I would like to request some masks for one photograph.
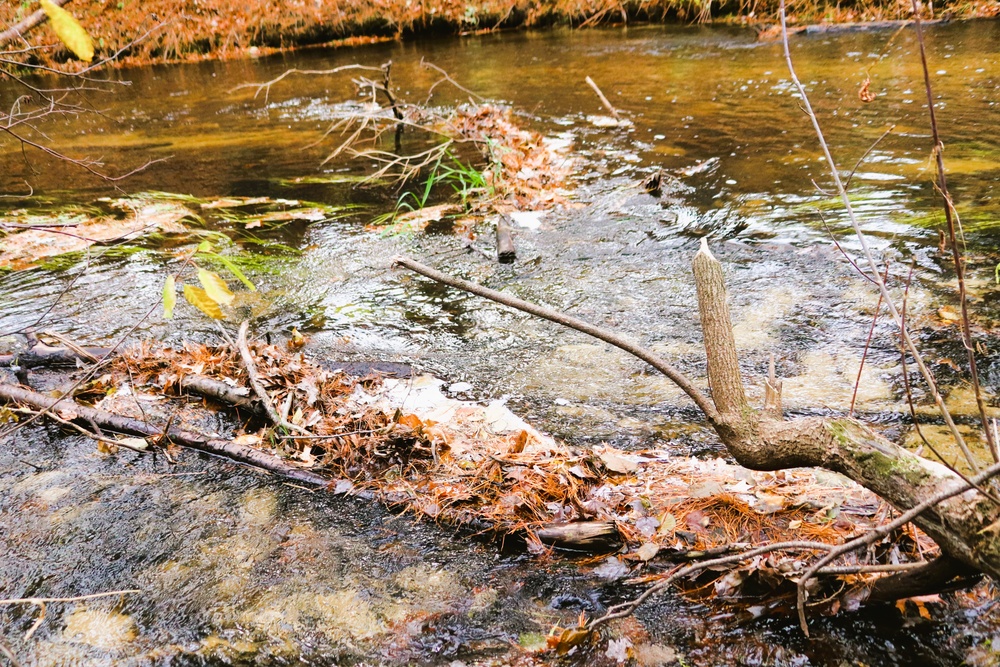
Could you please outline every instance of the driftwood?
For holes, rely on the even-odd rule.
[[[0,354],[0,367],[19,366],[25,368],[50,367],[75,367],[79,363],[92,363],[94,358],[101,359],[110,352],[110,348],[94,347],[79,348],[84,354],[67,347],[54,347],[38,342],[29,349],[25,351],[13,354]]]
[[[614,523],[606,522],[589,521],[558,524],[552,524],[536,531],[535,534],[542,543],[562,549],[591,552],[602,552],[614,550],[621,546],[621,537]]]
[[[309,485],[324,486],[332,481],[326,477],[291,465],[274,455],[243,445],[172,426],[164,433],[164,427],[97,409],[84,406],[69,398],[53,398],[22,387],[0,382],[0,400],[7,401],[31,407],[37,410],[53,410],[63,418],[86,427],[91,427],[95,424],[104,430],[133,436],[158,438],[164,436],[180,446],[227,458],[272,472],[286,478]]]
[[[501,214],[497,221],[496,230],[496,245],[497,261],[502,264],[513,263],[516,259],[516,250],[513,239],[511,227],[506,217]]]

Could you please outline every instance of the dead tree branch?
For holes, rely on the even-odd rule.
[[[330,480],[318,474],[290,465],[278,457],[248,446],[238,444],[174,426],[163,427],[93,408],[85,406],[69,398],[54,398],[14,385],[0,383],[0,400],[31,407],[36,410],[48,412],[57,410],[70,417],[68,420],[85,426],[94,423],[106,430],[133,436],[157,438],[164,434],[171,441],[184,447],[219,456],[272,472],[286,478],[303,483],[320,486],[328,484]]]

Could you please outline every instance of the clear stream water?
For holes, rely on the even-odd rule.
[[[718,455],[720,446],[677,390],[633,360],[588,339],[390,269],[390,257],[404,251],[428,263],[628,333],[663,353],[696,378],[704,374],[689,262],[704,235],[727,269],[741,358],[756,395],[769,354],[775,354],[791,412],[812,413],[847,409],[876,298],[834,249],[822,218],[851,251],[843,212],[820,190],[830,183],[807,120],[797,107],[778,43],[758,43],[750,32],[727,28],[651,27],[571,32],[515,33],[297,53],[260,59],[126,70],[110,75],[132,83],[92,100],[104,112],[47,127],[52,143],[73,154],[100,156],[111,170],[127,170],[149,159],[168,158],[120,185],[127,192],[161,191],[201,197],[270,196],[352,207],[340,219],[245,231],[219,220],[209,226],[229,236],[261,294],[248,308],[258,331],[281,337],[294,327],[311,337],[307,352],[318,357],[404,361],[453,381],[469,381],[479,399],[505,396],[518,412],[571,443],[665,448],[680,454]],[[364,501],[308,493],[227,464],[190,456],[177,468],[160,459],[102,458],[88,442],[39,427],[19,433],[0,447],[0,597],[65,596],[137,587],[141,595],[48,607],[48,618],[30,641],[21,639],[35,618],[30,607],[0,607],[0,631],[25,665],[209,665],[510,663],[525,659],[511,646],[636,592],[593,576],[585,562],[542,563],[383,511]],[[511,104],[527,126],[572,140],[577,161],[572,206],[545,214],[539,230],[517,229],[518,263],[502,267],[468,251],[448,232],[386,238],[363,227],[394,206],[398,191],[355,185],[370,165],[343,160],[319,166],[332,144],[311,146],[354,94],[348,76],[294,78],[274,88],[266,101],[234,86],[271,79],[288,68],[325,69],[354,62],[377,65],[389,59],[401,97],[419,101],[436,76],[418,65],[423,57],[481,96]],[[947,360],[962,361],[954,329],[935,314],[946,301],[951,269],[936,247],[941,213],[931,186],[930,141],[913,32],[904,30],[798,36],[793,55],[841,164],[848,171],[890,125],[896,126],[857,170],[850,191],[873,245],[901,277],[917,266],[910,299],[914,322],[963,419],[971,423],[967,393]],[[894,609],[816,620],[809,640],[786,617],[745,624],[669,595],[641,610],[633,632],[646,635],[646,665],[677,651],[688,665],[993,665],[996,624],[988,610],[941,609],[931,621],[901,617]],[[970,246],[970,281],[984,327],[999,319],[994,274],[1000,208],[992,190],[1000,174],[1000,23],[975,22],[930,27],[928,42],[951,186]],[[44,325],[94,344],[115,340],[158,299],[178,241],[160,237],[90,263],[72,260],[0,275],[0,333],[31,324],[72,280],[78,279]],[[33,157],[31,174],[16,147],[0,144],[0,192],[17,195],[31,182],[34,198],[1,200],[4,207],[55,211],[119,194],[63,165]],[[896,344],[887,326],[878,326],[858,399],[860,412],[900,438],[907,432]],[[213,339],[217,329],[181,307],[173,321],[150,317],[135,334],[170,341]],[[589,74],[634,123],[627,129],[595,128],[585,117],[603,111],[583,79]],[[711,167],[671,183],[659,199],[642,193],[635,183],[656,169],[681,170],[708,159]],[[1000,366],[992,353],[982,360],[987,387],[1000,389]],[[440,85],[432,104],[461,104],[464,94]],[[868,72],[877,99],[865,105],[856,93]]]

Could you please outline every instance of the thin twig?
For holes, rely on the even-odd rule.
[[[893,124],[872,144],[858,160],[848,176],[848,177],[844,185],[845,189],[849,189],[851,183],[858,169],[871,152],[895,129],[896,125]]]
[[[261,92],[265,92],[265,96],[264,101],[267,102],[271,87],[286,78],[293,75],[328,75],[350,70],[359,70],[379,72],[382,71],[380,67],[368,66],[357,64],[352,64],[325,70],[302,70],[294,68],[287,70],[277,77],[269,81],[263,83],[257,84],[252,83],[242,84],[230,89],[229,93],[248,88],[255,89],[254,98],[258,97]]]
[[[935,107],[924,43],[922,27],[917,0],[911,0],[928,104],[928,111],[934,146],[933,150],[937,169],[937,186],[943,198],[948,237],[956,273],[961,314],[961,327],[963,344],[967,352],[970,376],[984,434],[994,461],[1000,463],[1000,449],[991,431],[981,387],[974,346],[972,339],[966,287],[964,257],[956,235],[956,224],[953,200],[949,192],[943,158],[944,145],[940,137],[936,118]]]
[[[428,90],[427,100],[429,101],[433,91],[441,82],[446,81],[454,86],[454,87],[481,102],[486,102],[485,98],[462,86],[451,77],[447,71],[436,65],[427,61],[422,58],[420,63],[421,67],[435,70],[442,75],[442,79],[434,83]]]
[[[295,431],[304,435],[311,436],[309,431],[282,418],[275,408],[271,399],[260,380],[252,354],[249,349],[247,339],[248,321],[244,320],[240,327],[237,339],[237,344],[251,387],[264,407],[269,419],[275,427],[281,428],[287,431]]]
[[[944,420],[974,472],[980,469],[950,413],[938,389],[933,375],[924,362],[921,354],[902,324],[900,314],[885,283],[881,278],[881,273],[856,216],[853,207],[827,143],[818,119],[812,108],[807,92],[797,76],[791,58],[785,12],[785,0],[780,0],[779,15],[781,21],[783,49],[786,62],[791,78],[802,101],[802,107],[812,123],[829,169],[871,272],[870,279],[876,284],[895,323],[901,330],[904,341],[924,379]]]
[[[80,596],[60,598],[43,598],[39,597],[23,598],[13,598],[0,600],[0,605],[17,604],[32,604],[38,607],[40,611],[40,615],[26,634],[24,639],[28,640],[41,625],[45,618],[47,603],[70,602],[74,602],[111,596],[143,592],[138,589],[128,589]]]
[[[853,417],[856,400],[862,376],[863,369],[865,364],[873,335],[881,310],[883,298],[880,293],[866,341],[861,359],[857,376],[853,391],[849,412],[849,417]],[[887,280],[889,272],[889,265],[887,261],[883,281]]]
[[[827,551],[833,548],[830,544],[819,542],[797,541],[770,544],[740,553],[695,563],[676,570],[667,577],[649,588],[633,600],[610,607],[605,615],[593,620],[587,625],[587,629],[591,631],[613,620],[629,616],[644,602],[651,597],[669,586],[678,579],[694,572],[708,568],[738,562],[745,559],[776,551]]]
[[[21,663],[17,660],[16,656],[10,648],[4,643],[0,640],[0,651],[8,660],[11,664],[12,667],[21,667]]]
[[[590,76],[585,77],[586,83],[592,88],[613,118],[620,120],[619,112],[610,102]]]

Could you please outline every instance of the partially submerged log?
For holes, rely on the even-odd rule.
[[[53,398],[22,387],[0,382],[0,400],[26,405],[41,411],[56,410],[62,418],[89,428],[94,424],[107,431],[147,438],[157,438],[164,437],[181,446],[207,453],[221,456],[275,473],[286,478],[311,485],[324,486],[332,482],[329,478],[307,470],[300,469],[269,453],[244,445],[171,426],[167,429],[135,419],[84,406],[69,398]]]
[[[589,521],[559,524],[551,524],[534,532],[542,543],[562,549],[589,552],[605,552],[614,550],[620,547],[622,543],[621,536],[613,522]]]

